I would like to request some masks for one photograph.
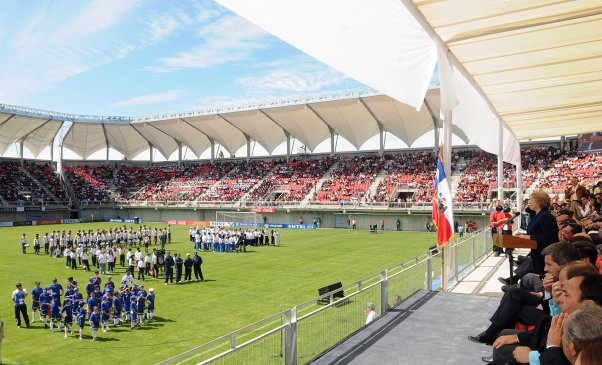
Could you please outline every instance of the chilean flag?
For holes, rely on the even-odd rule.
[[[450,189],[443,167],[441,159],[441,155],[440,154],[437,163],[437,168],[435,178],[435,186],[433,198],[432,217],[433,222],[437,228],[438,236],[437,246],[440,247],[445,245],[453,236],[453,219],[452,198]]]

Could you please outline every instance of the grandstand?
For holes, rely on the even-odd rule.
[[[456,83],[459,106],[453,112],[452,97],[431,89],[424,95],[405,95],[401,87],[420,89],[415,82],[379,81],[390,97],[374,91],[349,91],[168,114],[138,118],[71,115],[0,104],[1,148],[18,143],[21,158],[0,161],[1,221],[19,223],[67,218],[90,220],[142,217],[145,221],[163,221],[174,218],[187,222],[211,221],[216,212],[260,209],[264,222],[293,223],[320,219],[323,227],[343,227],[351,215],[361,230],[383,218],[387,229],[393,229],[393,220],[400,219],[403,230],[424,230],[424,223],[430,221],[433,172],[437,154],[431,149],[385,150],[384,135],[389,132],[410,147],[421,136],[435,129],[437,147],[442,114],[446,114],[445,127],[446,168],[456,208],[456,221],[475,220],[480,228],[488,225],[488,207],[495,197],[515,205],[524,193],[539,189],[550,191],[555,199],[562,200],[569,174],[590,187],[601,179],[601,156],[576,151],[576,138],[564,136],[599,129],[600,102],[599,85],[600,51],[588,43],[600,43],[595,23],[600,23],[599,9],[570,9],[568,4],[538,12],[514,3],[512,12],[520,21],[504,23],[510,13],[488,3],[469,13],[459,9],[437,8],[440,3],[403,1],[404,7],[410,7],[414,22],[404,22],[428,32],[422,37],[430,53],[442,49],[440,70]],[[347,342],[333,354],[325,353],[355,333],[369,328],[367,348],[410,316],[405,328],[396,332],[403,339],[425,327],[433,337],[452,315],[463,326],[462,335],[478,326],[474,313],[491,303],[488,299],[411,291],[415,289],[449,289],[441,256],[431,252],[345,287],[346,296],[337,303],[330,292],[317,299],[329,303],[324,309],[314,309],[316,299],[268,318],[276,327],[260,322],[261,335],[246,343],[236,343],[236,331],[219,339],[224,350],[216,356],[236,356],[256,343],[260,354],[264,340],[270,339],[265,356],[278,363],[295,364],[299,361],[343,362],[350,352],[361,362],[363,358]],[[491,252],[491,235],[487,229],[454,244],[453,277],[458,281]],[[83,160],[24,160],[24,147],[35,156],[48,144],[75,152]],[[360,313],[366,298],[378,298],[377,306],[388,326],[366,327]],[[341,306],[342,329],[330,339],[322,316]],[[290,149],[294,139],[311,151],[330,139],[330,153],[294,155]],[[359,152],[338,153],[334,145],[338,135],[348,140]],[[398,303],[399,316],[388,305],[395,292],[387,290],[394,285],[408,302]],[[198,157],[210,149],[209,160],[184,160],[181,153],[186,146]],[[379,151],[361,151],[362,144],[377,135],[380,143]],[[453,303],[463,311],[446,310],[446,317],[430,318],[445,303]],[[453,118],[453,132],[468,145],[452,150],[450,123]],[[270,156],[261,158],[251,154],[252,143],[259,144]],[[560,137],[560,142],[517,143],[541,137]],[[432,72],[437,54],[425,56],[429,64],[418,69]],[[313,326],[297,339],[297,321]],[[109,148],[121,153],[125,161],[109,161]],[[89,161],[91,154],[106,150],[107,160]],[[463,344],[456,340],[455,347],[445,349],[463,356]],[[342,34],[330,33],[316,26],[313,30],[325,37]],[[281,156],[270,155],[284,143],[287,151]],[[143,152],[149,152],[150,161],[133,161]],[[234,157],[235,152],[246,146],[246,157]],[[362,73],[340,66],[362,81]],[[216,154],[217,147],[231,156],[223,159]],[[332,13],[328,21],[349,20]],[[555,26],[565,21],[575,32]],[[362,338],[350,339],[364,351]],[[168,162],[152,161],[159,152]],[[382,56],[382,63],[403,58]],[[55,139],[60,130],[66,131],[62,139]],[[377,67],[392,73],[396,67]],[[357,59],[342,51],[347,61]],[[278,21],[288,26],[285,14]],[[461,21],[467,14],[478,18]],[[438,286],[432,280],[437,278],[444,279]],[[582,19],[592,23],[586,30]],[[450,337],[457,332],[444,328]],[[563,44],[554,43],[562,34]],[[460,363],[472,361],[461,356]],[[421,347],[422,356],[430,349]]]

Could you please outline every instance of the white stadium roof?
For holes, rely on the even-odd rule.
[[[514,1],[485,0],[468,2],[461,0],[382,0],[377,2],[362,0],[290,0],[216,0],[221,4],[324,63],[387,95],[369,91],[347,91],[320,96],[295,97],[255,104],[209,108],[199,112],[173,113],[133,121],[129,118],[75,116],[0,105],[0,153],[4,153],[10,144],[21,141],[35,156],[51,142],[64,121],[74,122],[64,139],[64,145],[85,159],[98,150],[110,147],[131,158],[152,145],[167,158],[181,145],[188,146],[197,156],[215,141],[232,153],[252,139],[271,152],[290,135],[312,150],[332,133],[341,135],[357,148],[380,131],[389,131],[408,145],[433,128],[441,113],[452,112],[455,131],[464,140],[492,153],[501,152],[505,161],[516,163],[520,160],[519,139],[546,137],[592,132],[602,129],[602,7],[599,0],[557,1],[544,0]],[[438,62],[441,92],[426,89]]]
[[[134,120],[122,117],[108,117],[78,116],[4,105],[0,105],[0,152],[4,152],[11,144],[21,141],[36,156],[50,144],[65,121],[73,122],[63,139],[63,145],[84,159],[96,152],[110,147],[130,159],[149,149],[150,144],[168,159],[181,145],[188,147],[197,156],[209,148],[212,141],[219,144],[232,154],[247,143],[247,138],[257,142],[270,153],[290,136],[300,141],[312,150],[334,133],[342,136],[358,149],[369,139],[383,131],[391,133],[410,146],[421,136],[440,125],[439,116],[439,93],[437,89],[429,90],[425,98],[427,105],[418,111],[387,96],[365,89],[360,89],[273,100],[255,104],[216,107],[194,112],[171,113]],[[465,134],[457,126],[453,132],[465,142],[469,142]]]

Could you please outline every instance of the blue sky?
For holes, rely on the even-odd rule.
[[[188,1],[152,1],[130,0],[106,1],[49,1],[2,1],[0,19],[0,102],[76,114],[116,115],[135,116],[171,111],[188,110],[204,106],[265,99],[281,96],[359,87],[363,85],[313,59],[210,0]]]

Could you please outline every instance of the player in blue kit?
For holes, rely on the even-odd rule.
[[[54,332],[54,323],[56,320],[56,326],[59,332],[60,330],[61,332],[60,323],[61,316],[60,313],[60,306],[61,308],[60,300],[58,295],[53,293],[52,298],[52,300],[50,304],[50,332]]]
[[[138,321],[140,325],[144,324],[143,320],[144,320],[146,305],[146,293],[143,289],[143,287],[141,287],[141,289],[138,294],[137,307]]]
[[[64,290],[62,285],[60,284],[56,278],[55,278],[51,281],[54,283],[49,286],[50,293],[51,291],[52,295],[55,295],[56,294],[60,303],[61,300],[61,296],[64,294]]]
[[[64,325],[65,333],[64,337],[67,338],[69,329],[72,335],[74,334],[73,327],[73,308],[71,304],[71,299],[65,299],[65,302],[60,312],[63,316],[64,320]]]
[[[138,298],[135,296],[131,296],[130,301],[130,321],[131,325],[130,329],[133,330],[136,324],[137,318],[137,302]]]
[[[77,313],[77,324],[79,328],[79,339],[82,340],[83,338],[83,330],[85,326],[86,317],[87,313],[86,309],[84,308],[85,302],[81,301],[78,306]]]
[[[121,317],[124,305],[123,300],[119,291],[115,293],[115,296],[113,300],[113,321],[115,326],[117,326]]]
[[[98,330],[100,326],[100,319],[99,308],[95,306],[89,320],[92,332],[93,339],[91,340],[95,341],[96,339]]]
[[[42,320],[40,302],[40,297],[43,291],[44,290],[40,287],[40,283],[41,282],[37,281],[35,283],[35,287],[31,290],[32,304],[32,318],[31,323],[35,323],[35,313],[40,310],[39,318],[41,322]]]
[[[107,296],[103,296],[101,306],[100,313],[101,311],[101,327],[103,332],[105,332],[109,330],[109,325],[111,306],[111,302],[108,301],[109,298]]]
[[[87,301],[88,313],[88,317],[89,319],[93,312],[93,310],[94,308],[100,305],[100,303],[99,299],[95,296],[94,292],[92,292],[91,291],[90,296]]]
[[[50,307],[51,297],[46,288],[42,288],[42,293],[39,298],[40,308],[40,316],[45,328],[49,328],[47,323],[50,312]]]
[[[132,296],[130,290],[126,287],[124,290],[123,294],[123,298],[125,315],[125,320],[128,321],[130,320],[130,310],[131,298]]]
[[[73,289],[72,302],[73,310],[75,314],[79,308],[80,303],[84,303],[83,299],[83,295],[82,295],[77,287]]]
[[[150,323],[151,321],[152,323],[155,306],[155,297],[154,288],[150,288],[149,290],[149,294],[146,298],[148,302],[148,305],[147,312],[148,310],[147,317]]]

